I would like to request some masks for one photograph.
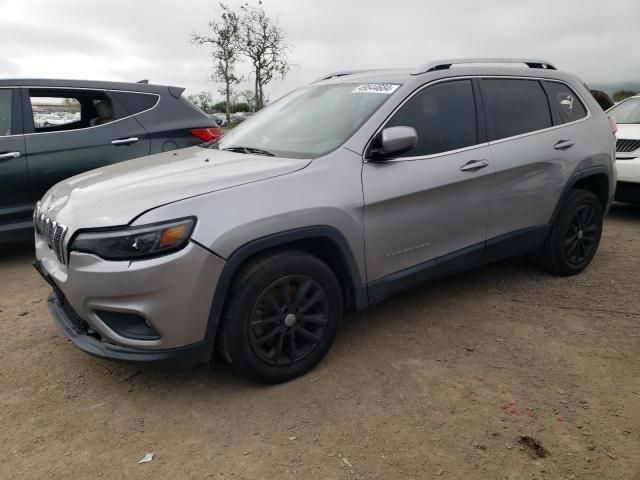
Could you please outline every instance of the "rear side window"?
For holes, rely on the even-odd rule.
[[[474,96],[471,80],[460,80],[441,83],[426,88],[418,93],[402,106],[386,125],[386,127],[399,126],[410,126],[416,129],[418,136],[418,142],[415,148],[401,156],[403,157],[422,156],[449,151],[470,146],[477,144],[477,126]]]
[[[540,83],[536,80],[504,79],[481,79],[483,97],[492,141],[531,132],[551,127],[552,123],[551,113],[546,95]]]
[[[566,85],[562,83],[550,81],[544,81],[543,83],[548,95],[549,101],[558,113],[560,117],[561,123],[569,123],[580,119],[586,117],[587,110],[573,90]]]
[[[0,89],[0,137],[12,134],[11,133],[12,121],[12,91],[9,89]]]
[[[35,132],[65,131],[102,125],[114,121],[115,117],[111,101],[104,91],[97,90],[45,89],[29,89],[29,96],[33,117],[33,128]]]
[[[133,92],[112,91],[111,93],[124,107],[130,115],[134,115],[143,111],[148,110],[155,106],[160,96],[154,94],[150,94]]]

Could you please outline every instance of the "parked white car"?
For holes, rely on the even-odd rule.
[[[615,198],[619,201],[640,204],[640,94],[626,99],[607,110],[607,114],[615,119],[618,126],[616,148],[617,185]]]
[[[219,127],[226,127],[228,124],[226,117],[226,115],[222,114],[214,113],[207,115],[211,118],[217,123]]]
[[[58,115],[54,114],[37,114],[37,116],[34,116],[34,122],[37,127],[42,127],[62,125],[68,123],[74,120],[68,120]]]

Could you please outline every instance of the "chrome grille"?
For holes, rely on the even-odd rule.
[[[616,151],[618,152],[625,153],[632,152],[640,148],[640,140],[622,139],[617,139],[616,144]]]
[[[34,213],[34,226],[37,233],[39,235],[47,242],[49,248],[53,250],[59,262],[66,264],[66,257],[64,247],[64,241],[67,231],[67,227],[54,221],[43,213],[40,213],[40,206],[38,205]]]

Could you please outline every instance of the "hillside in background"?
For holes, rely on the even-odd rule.
[[[628,90],[640,93],[640,80],[635,81],[631,81],[610,83],[606,84],[600,83],[587,83],[591,89],[601,90],[606,92],[607,94],[611,95],[615,92],[621,90]]]

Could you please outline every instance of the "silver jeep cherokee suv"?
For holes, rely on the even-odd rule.
[[[97,356],[130,361],[209,361],[215,348],[240,372],[258,381],[276,383],[304,374],[323,358],[333,342],[344,309],[361,309],[411,285],[509,256],[534,252],[547,269],[562,276],[578,273],[589,264],[599,244],[603,219],[614,193],[615,140],[607,118],[578,77],[558,71],[547,61],[470,59],[433,62],[415,69],[337,72],[290,93],[212,143],[125,162],[78,175],[56,185],[42,199],[35,212],[37,268],[54,288],[48,303],[53,316],[78,348]]]

